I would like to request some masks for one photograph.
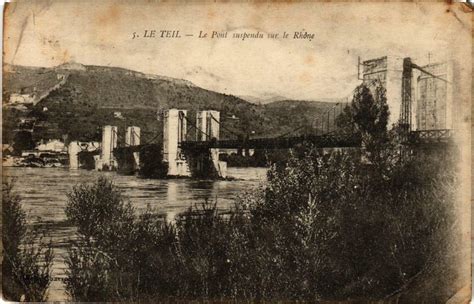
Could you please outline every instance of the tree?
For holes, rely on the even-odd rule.
[[[353,100],[351,104],[351,110],[354,122],[359,132],[361,132],[363,140],[366,140],[366,144],[386,142],[387,138],[387,127],[389,112],[386,97],[386,89],[378,82],[373,84],[372,88],[364,84],[360,85],[355,91]]]
[[[389,113],[386,97],[386,90],[380,82],[376,81],[368,85],[363,83],[355,89],[352,102],[344,110],[342,114],[338,117],[337,122],[340,129],[346,132],[355,132],[357,136],[361,137],[364,147],[369,151],[374,151],[379,150],[379,146],[387,143],[388,137],[387,128]]]
[[[32,133],[28,131],[18,131],[15,135],[13,141],[13,146],[14,150],[17,155],[21,155],[22,150],[29,150],[33,149],[35,145],[32,137]]]

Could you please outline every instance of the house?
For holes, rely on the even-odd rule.
[[[65,144],[61,141],[57,139],[53,139],[46,142],[43,142],[36,146],[36,150],[41,151],[46,151],[61,152],[66,151],[66,149]]]
[[[124,119],[124,117],[123,117],[121,112],[117,112],[117,111],[112,114],[114,114],[114,118],[120,119]]]
[[[10,96],[9,103],[12,105],[16,105],[23,104],[21,105],[28,104],[33,104],[34,102],[34,95],[32,94],[22,94],[12,93]]]

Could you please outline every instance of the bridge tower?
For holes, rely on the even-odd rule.
[[[219,140],[220,128],[220,112],[213,110],[205,110],[197,113],[196,118],[196,125],[202,132],[196,132],[196,141],[208,141]],[[213,148],[209,150],[214,172],[216,172],[218,177],[226,177],[226,173],[227,169],[226,162],[219,161],[219,149]],[[203,160],[198,161],[198,170],[205,170]]]
[[[117,166],[115,158],[113,154],[114,149],[117,147],[117,130],[118,130],[117,126],[112,126],[108,125],[103,127],[102,134],[102,143],[101,148],[100,163],[97,169],[104,170],[114,170]]]
[[[389,56],[364,61],[362,69],[363,82],[371,87],[377,80],[386,90],[386,96],[390,114],[388,127],[399,124],[405,132],[449,129],[453,129],[453,63],[449,61],[433,63],[422,66],[417,65],[408,57],[402,59]]]
[[[188,164],[184,155],[181,150],[180,143],[186,140],[187,130],[186,116],[187,114],[186,110],[170,109],[163,112],[163,159],[168,165],[168,176],[191,176]]]
[[[78,141],[71,141],[68,147],[69,163],[69,169],[74,170],[79,169],[79,160],[78,155],[81,150],[81,148]]]
[[[140,128],[136,126],[129,126],[126,131],[125,140],[125,145],[128,146],[136,146],[140,145]],[[140,160],[139,156],[139,152],[133,152],[133,159],[134,161],[133,166],[133,170],[135,170],[139,168]]]
[[[454,96],[453,87],[454,80],[453,75],[453,63],[450,59],[446,61],[433,63],[421,67],[414,65],[413,70],[413,77],[412,122],[412,130],[431,130],[454,129],[453,120],[453,108],[454,104],[453,100]]]
[[[196,141],[208,141],[214,138],[217,140],[219,139],[219,133],[220,113],[219,111],[209,110],[205,110],[203,111],[197,112],[196,119],[196,125],[202,132],[196,132]]]

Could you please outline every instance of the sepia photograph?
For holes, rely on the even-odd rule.
[[[2,300],[19,302],[286,303],[458,304],[471,302],[471,188],[472,4],[448,1],[364,1],[264,2],[216,1],[178,2],[139,0],[17,0],[5,4],[3,11],[2,123]]]

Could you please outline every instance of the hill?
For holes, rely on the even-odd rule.
[[[259,97],[250,95],[239,95],[238,97],[242,99],[251,103],[262,105],[270,103],[277,101],[289,99],[287,98],[279,95],[266,93],[260,96]]]
[[[253,104],[235,96],[215,92],[198,87],[186,80],[146,74],[121,68],[97,66],[86,66],[76,63],[71,63],[52,68],[45,68],[10,66],[4,69],[4,100],[8,100],[8,95],[14,93],[30,93],[36,96],[36,104],[30,107],[26,113],[20,113],[13,109],[3,108],[8,121],[4,123],[4,133],[11,132],[17,122],[19,116],[26,115],[37,119],[34,131],[35,140],[46,138],[62,138],[66,133],[70,140],[87,140],[100,139],[100,127],[107,124],[119,126],[119,132],[124,132],[125,126],[134,125],[142,128],[142,143],[150,140],[161,133],[162,123],[158,118],[157,114],[161,109],[176,108],[191,110],[189,118],[193,120],[194,110],[211,109],[221,111],[221,138],[230,138],[251,133],[253,137],[276,136],[305,124],[307,130],[311,129],[314,118],[331,107],[333,103],[302,101],[278,101],[263,105]]]
[[[305,126],[299,131],[294,133],[301,134],[301,133],[306,134],[310,133],[321,132],[328,129],[328,113],[329,115],[329,130],[334,129],[334,114],[337,116],[345,105],[347,103],[339,102],[303,101],[304,100],[280,100],[264,105],[263,107],[265,115],[274,119],[274,123],[266,130],[271,133],[287,133],[300,126]],[[299,123],[291,123],[296,121]]]

